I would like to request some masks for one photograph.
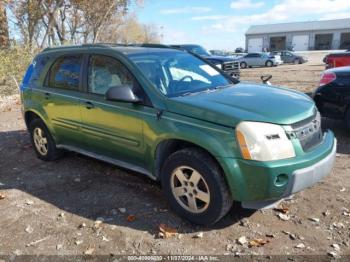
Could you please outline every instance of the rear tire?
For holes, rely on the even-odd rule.
[[[231,208],[233,201],[227,185],[220,168],[210,155],[200,149],[194,148],[187,148],[174,153],[168,158],[163,166],[161,179],[163,191],[170,205],[175,212],[186,219],[196,224],[207,225],[213,224],[220,220]]]
[[[42,120],[38,118],[32,120],[29,125],[29,129],[32,146],[38,158],[45,161],[52,161],[58,159],[63,153],[63,151],[57,148],[55,143],[48,129]]]
[[[294,62],[295,65],[300,64],[301,64],[301,61],[299,59],[295,59]]]
[[[272,67],[273,66],[273,62],[271,60],[267,60],[269,61],[266,61],[265,65],[267,66],[265,67]]]
[[[247,68],[247,63],[245,62],[241,62],[240,65],[241,68],[243,69]]]

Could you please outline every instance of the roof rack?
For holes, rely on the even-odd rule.
[[[46,47],[46,48],[42,50],[42,52],[55,50],[66,49],[66,48],[69,49],[67,48],[77,47],[77,45],[62,45],[62,46]]]
[[[170,46],[162,44],[150,43],[134,44],[130,44],[112,43],[96,43],[91,45],[98,45],[100,44],[114,47],[118,46],[129,47],[141,47],[158,48],[171,48]]]
[[[64,45],[60,46],[50,47],[45,48],[42,52],[50,51],[55,50],[59,50],[77,47],[120,47],[137,47],[156,48],[172,48],[172,47],[167,45],[161,44],[146,43],[138,44],[130,44],[110,43],[105,43],[101,42],[103,43],[93,43],[77,45]]]
[[[45,48],[42,52],[56,50],[66,49],[70,48],[81,47],[109,47],[117,45],[118,44],[110,43],[88,43],[90,44],[73,45],[65,45],[50,47]]]

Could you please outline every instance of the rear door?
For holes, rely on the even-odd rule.
[[[288,52],[282,52],[282,60],[286,63],[293,63],[295,58],[295,57],[292,53]]]
[[[50,123],[53,128],[58,145],[62,144],[68,146],[80,147],[84,140],[80,132],[81,116],[80,107],[81,83],[80,78],[82,67],[82,55],[78,54],[66,55],[57,58],[50,68],[47,74],[42,91],[43,100],[42,104]]]
[[[83,126],[82,129],[90,147],[90,151],[96,154],[129,163],[135,164],[139,166],[143,165],[144,154],[142,126],[143,122],[143,111],[144,107],[140,104],[136,105],[131,103],[108,101],[104,98],[108,89],[115,86],[128,85],[132,86],[136,89],[139,87],[131,74],[123,64],[115,58],[103,55],[93,54],[88,57],[86,88],[86,93],[81,105]]]

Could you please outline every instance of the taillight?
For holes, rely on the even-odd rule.
[[[327,85],[328,84],[334,81],[335,79],[336,81],[336,74],[332,72],[327,72],[322,74],[319,86]]]

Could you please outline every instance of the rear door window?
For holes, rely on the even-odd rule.
[[[79,90],[79,80],[81,68],[82,59],[82,55],[73,55],[71,56],[66,56],[58,58],[52,66],[49,72],[48,83],[49,87],[56,88],[72,90]]]

